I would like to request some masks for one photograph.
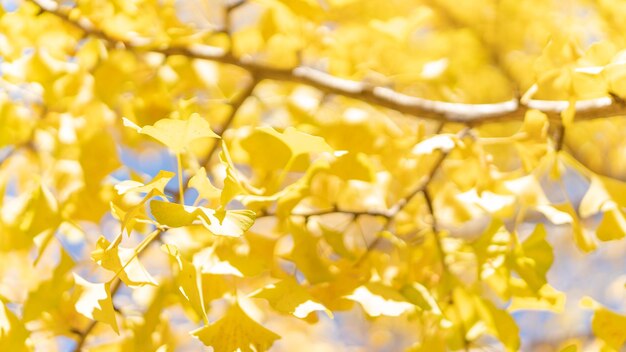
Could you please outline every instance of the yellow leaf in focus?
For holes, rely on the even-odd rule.
[[[227,352],[232,352],[236,351],[247,352],[260,352],[268,350],[280,336],[267,329],[252,319],[236,303],[231,306],[223,317],[216,322],[191,332],[191,334],[197,337],[204,345],[213,347],[214,351]]]
[[[160,224],[172,227],[179,227],[191,225],[197,220],[212,233],[219,236],[236,237],[242,236],[253,224],[256,215],[253,211],[247,210],[215,210],[203,207],[185,206],[175,203],[154,200],[150,202],[150,207],[152,214]]]
[[[220,197],[222,191],[214,186],[211,182],[207,176],[204,166],[197,171],[195,175],[190,178],[188,182],[188,187],[193,188],[198,192],[198,198],[207,200],[211,201]]]
[[[327,152],[333,151],[323,138],[315,136],[299,131],[292,127],[287,128],[284,132],[281,133],[269,127],[259,127],[254,130],[251,135],[241,141],[242,146],[249,156],[250,164],[254,167],[267,170],[276,170],[284,168],[290,169],[295,166],[295,170],[299,169],[294,163],[302,156],[310,153]]]
[[[224,185],[220,195],[220,201],[223,207],[235,197],[240,194],[245,193],[244,189],[239,179],[235,168],[230,157],[227,153],[227,149],[223,147],[223,151],[220,154],[220,159],[222,163],[226,166],[226,175],[223,182]]]
[[[204,138],[221,138],[212,131],[208,122],[197,114],[191,114],[188,120],[178,120],[167,118],[159,120],[153,125],[139,127],[128,119],[124,119],[124,124],[136,130],[140,133],[148,135],[162,143],[172,150],[174,153],[179,154],[189,147],[193,141]]]
[[[123,282],[129,286],[157,285],[156,281],[147,271],[138,259],[134,249],[124,248],[117,245],[113,246],[105,237],[100,236],[96,244],[96,248],[91,254],[91,258],[100,266],[117,274]]]
[[[167,184],[175,175],[175,173],[168,171],[164,170],[160,170],[158,173],[149,183],[145,184],[137,181],[129,180],[123,181],[115,185],[115,189],[121,196],[130,192],[145,193],[147,194],[155,190],[155,194],[164,196],[164,190]]]

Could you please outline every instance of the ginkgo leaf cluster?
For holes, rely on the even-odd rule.
[[[24,0],[4,2],[0,12],[0,349],[15,351],[47,350],[104,351],[170,351],[183,349],[224,351],[323,350],[318,333],[331,324],[343,332],[323,335],[338,352],[358,335],[360,350],[454,351],[492,348],[509,351],[525,350],[525,325],[518,325],[518,312],[540,310],[560,314],[571,307],[574,296],[555,285],[551,271],[563,252],[554,237],[561,230],[583,255],[622,243],[626,233],[626,189],[624,148],[626,49],[622,19],[626,9],[619,1],[529,1],[375,0],[111,1]],[[590,336],[554,342],[566,351],[620,351],[626,342],[624,309],[587,296],[579,303],[587,311]],[[596,294],[586,283],[576,283],[586,296]]]

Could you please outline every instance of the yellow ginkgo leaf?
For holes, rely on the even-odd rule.
[[[601,309],[597,310],[592,321],[592,329],[596,335],[604,341],[609,347],[614,348],[616,352],[626,343],[626,329],[623,328],[626,326],[626,316],[618,314],[607,309]]]
[[[385,316],[399,316],[404,313],[409,312],[415,309],[414,305],[410,303],[398,292],[389,287],[379,283],[371,283],[359,287],[350,295],[345,297],[361,304],[366,313],[372,317]]]
[[[340,156],[330,164],[329,172],[339,177],[344,180],[358,180],[367,182],[371,182],[374,178],[374,172],[371,164],[365,154],[348,152]]]
[[[515,292],[516,290],[513,286],[514,296],[512,297],[511,304],[506,308],[510,312],[521,310],[545,310],[559,313],[564,311],[566,297],[565,294],[555,289],[547,283],[537,293],[527,292]]]
[[[612,209],[607,211],[603,214],[603,218],[600,224],[596,230],[596,234],[598,238],[602,241],[607,241],[620,239],[626,237],[626,221],[625,217],[624,212],[619,209]]]
[[[197,315],[207,321],[206,311],[203,298],[202,289],[202,280],[200,274],[194,265],[184,258],[176,246],[167,244],[161,245],[161,248],[164,252],[170,255],[177,262],[179,271],[176,280],[179,290],[188,302]]]
[[[220,154],[221,162],[226,165],[226,175],[223,182],[224,186],[221,192],[220,199],[221,204],[224,206],[230,202],[234,198],[238,195],[245,193],[244,189],[238,177],[233,165],[225,151]]]
[[[129,286],[157,285],[153,277],[146,270],[137,257],[135,250],[118,246],[111,246],[111,244],[105,237],[101,236],[96,243],[96,248],[91,254],[92,259],[100,266],[117,274],[123,282]]]
[[[242,235],[253,225],[256,214],[252,211],[248,210],[215,210],[203,207],[185,206],[179,204],[166,202],[157,200],[153,200],[150,204],[152,214],[160,224],[172,227],[179,227],[191,225],[197,220],[212,233],[219,236],[238,237]]]
[[[292,223],[290,229],[293,237],[294,243],[293,249],[288,259],[292,260],[296,265],[298,270],[302,272],[309,283],[314,284],[328,281],[332,279],[332,274],[329,269],[328,266],[320,256],[318,243],[319,239],[311,234],[307,229]]]
[[[547,283],[546,275],[553,262],[554,258],[552,248],[546,239],[546,232],[543,224],[538,224],[531,235],[522,243],[521,247],[517,247],[514,268],[520,276],[528,285],[531,290],[535,291],[539,291],[543,285]]]
[[[79,287],[79,295],[75,305],[76,311],[90,319],[109,324],[118,335],[119,332],[112,300],[110,282],[104,283],[91,283],[74,273],[75,284]]]
[[[75,264],[73,260],[65,250],[61,248],[60,253],[60,260],[58,265],[54,271],[51,278],[40,283],[38,287],[29,293],[28,298],[24,305],[23,316],[23,320],[26,322],[36,319],[43,313],[52,311],[56,308],[58,303],[66,292],[71,289],[73,283],[69,274]]]
[[[258,194],[262,194],[263,191],[252,186],[248,183],[244,182],[241,175],[235,167],[226,144],[222,140],[222,150],[219,155],[220,161],[225,168],[226,174],[223,180],[223,188],[220,197],[221,206],[224,207],[234,198],[241,195]]]
[[[231,275],[239,277],[244,277],[244,274],[236,267],[229,262],[221,259],[215,252],[215,247],[208,247],[196,253],[193,260],[194,266],[200,270],[202,274],[221,275]]]
[[[159,172],[149,183],[145,184],[137,181],[129,180],[123,181],[115,185],[115,188],[119,195],[123,195],[130,192],[145,193],[149,193],[154,190],[156,194],[164,196],[164,190],[167,184],[175,175],[175,173],[168,171],[164,170],[160,170]]]
[[[175,174],[169,171],[161,170],[147,185],[137,181],[129,180],[118,183],[115,187],[119,195],[123,195],[131,192],[138,193],[146,193],[138,202],[126,210],[110,201],[111,213],[115,218],[121,221],[122,227],[122,233],[125,229],[129,235],[137,223],[154,223],[148,216],[145,211],[145,203],[154,197],[166,198],[164,191],[167,184]]]
[[[166,202],[157,200],[150,201],[150,210],[152,215],[160,224],[172,227],[181,227],[193,224],[198,218],[198,207],[189,206],[185,206],[175,203]]]
[[[350,251],[346,246],[344,240],[344,236],[343,232],[329,227],[321,223],[318,224],[318,225],[324,239],[331,247],[336,253],[342,257],[349,259],[355,259],[355,254]]]
[[[126,210],[123,209],[112,202],[110,202],[111,214],[121,222],[121,230],[122,232],[126,231],[130,237],[131,232],[135,227],[137,223],[154,223],[147,215],[145,211],[145,202],[157,195],[158,190],[152,190],[138,203]]]
[[[615,204],[612,199],[600,177],[592,177],[590,181],[589,188],[585,194],[578,208],[578,212],[582,218],[587,218],[599,212],[607,211],[615,207]]]
[[[195,189],[198,193],[198,198],[211,201],[209,200],[219,199],[222,191],[214,186],[209,179],[207,175],[204,166],[197,171],[195,175],[190,178],[188,182],[188,187]]]
[[[425,286],[415,282],[409,285],[405,285],[400,292],[409,302],[426,311],[429,311],[437,315],[441,315],[442,313],[440,308],[435,299]]]
[[[276,132],[270,128],[257,128],[248,136],[240,141],[241,146],[247,153],[252,167],[268,170],[278,170],[284,167],[289,161],[291,157],[291,153],[288,146],[279,138],[269,131]]]
[[[567,203],[565,203],[558,205],[552,207],[552,208],[570,216],[571,222],[571,226],[575,241],[578,247],[585,252],[589,252],[595,250],[597,246],[596,242],[593,237],[591,231],[589,231],[581,225],[580,220],[575,210],[571,204]]]
[[[519,350],[520,345],[519,328],[511,315],[510,315],[504,310],[497,308],[492,302],[485,299],[480,299],[476,297],[475,299],[477,302],[475,306],[483,321],[486,325],[488,330],[500,340],[506,349],[506,351],[514,352]]]
[[[265,127],[261,127],[260,129],[274,136],[282,141],[288,146],[291,152],[291,158],[295,158],[303,154],[318,152],[332,152],[332,148],[321,137],[315,136],[299,131],[292,127],[288,127],[282,134],[271,128]]]
[[[0,346],[7,350],[20,352],[25,351],[29,351],[28,345],[26,343],[27,338],[29,337],[29,333],[22,322],[16,317],[16,315],[7,308],[4,301],[0,296]]]
[[[626,343],[626,329],[623,328],[626,326],[626,315],[619,314],[608,309],[589,297],[584,297],[581,301],[581,305],[586,308],[594,309],[595,311],[591,324],[591,328],[595,336],[604,342],[604,349],[601,351],[619,351]]]
[[[19,230],[26,235],[23,240],[23,243],[32,243],[29,241],[34,240],[38,247],[38,254],[35,262],[36,264],[41,255],[47,247],[55,232],[62,221],[62,216],[60,212],[58,203],[51,191],[42,183],[33,190],[20,218],[18,220]],[[0,247],[4,247],[4,242]],[[14,241],[12,238],[9,243]]]
[[[220,210],[216,211],[212,214],[209,212],[203,210],[203,213],[206,214],[210,222],[206,228],[214,234],[219,236],[238,237],[243,235],[254,223],[256,217],[256,213],[252,211],[243,209],[244,210]]]
[[[269,285],[252,295],[253,297],[266,299],[272,307],[279,312],[285,314],[292,314],[299,318],[305,318],[311,313],[315,311],[324,311],[331,319],[334,314],[321,304],[315,301],[308,291],[304,288],[291,276],[274,284]]]
[[[269,127],[260,127],[255,129],[253,133],[241,141],[241,145],[248,154],[252,166],[268,170],[274,170],[292,167],[296,159],[302,155],[317,152],[331,152],[332,148],[321,137],[313,136],[290,127],[281,133]]]
[[[54,196],[47,187],[41,184],[32,192],[31,197],[24,210],[24,215],[19,228],[31,237],[35,237],[45,231],[49,232],[55,230],[60,223],[61,219],[58,208],[57,202]]]
[[[179,120],[167,118],[159,120],[155,124],[142,127],[138,126],[128,119],[124,118],[124,125],[133,128],[139,132],[150,136],[162,143],[172,150],[176,154],[182,153],[184,149],[188,148],[193,141],[204,138],[221,138],[212,131],[208,122],[197,114],[191,114],[188,120]]]
[[[235,303],[231,306],[223,317],[214,323],[203,327],[192,332],[204,345],[213,347],[214,351],[227,352],[232,352],[236,351],[247,352],[260,352],[268,350],[280,336],[262,326],[251,318],[243,311],[239,305]]]

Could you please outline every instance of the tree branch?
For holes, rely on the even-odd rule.
[[[417,186],[404,197],[401,199],[391,208],[386,220],[385,224],[381,230],[384,231],[388,230],[393,223],[397,215],[403,210],[404,210],[414,197],[421,193],[422,193],[426,199],[426,191],[428,186],[440,168],[444,161],[454,149],[440,152],[439,158],[438,158],[428,174],[424,176]],[[380,243],[382,237],[378,236],[368,245],[365,253],[357,260],[356,265],[358,265],[369,255],[370,251]],[[469,134],[470,129],[466,128],[459,133],[457,137],[462,138]]]
[[[435,241],[435,243],[442,268],[442,275],[447,275],[451,274],[450,268],[446,262],[446,253],[444,249],[443,242],[438,224],[435,213],[433,199],[426,185],[421,192],[423,195],[431,220],[431,227]],[[465,352],[470,351],[470,342],[467,338],[467,329],[461,317],[462,317],[458,304],[454,300],[452,294],[450,297],[450,303],[461,320],[459,325],[463,339],[463,344]]]
[[[393,215],[389,212],[384,211],[362,210],[353,210],[345,209],[337,207],[327,209],[323,210],[313,210],[309,212],[304,212],[300,213],[296,212],[289,215],[292,216],[303,217],[306,219],[317,216],[322,216],[332,214],[344,214],[351,215],[354,217],[364,216],[381,217],[387,219],[391,218]],[[277,214],[269,212],[265,212],[258,215],[257,218],[266,217],[273,217],[277,215]]]
[[[106,41],[110,46],[125,48],[131,50],[153,52],[168,55],[180,55],[195,59],[207,60],[237,66],[247,71],[259,80],[266,79],[308,85],[326,93],[344,96],[420,118],[446,122],[452,122],[472,124],[506,120],[522,120],[528,108],[542,110],[551,120],[560,120],[560,112],[567,108],[569,101],[530,100],[526,101],[515,99],[503,102],[486,104],[467,104],[438,101],[407,95],[386,87],[373,86],[367,83],[340,78],[306,66],[300,66],[293,68],[277,68],[256,62],[249,58],[236,58],[228,51],[222,48],[198,44],[187,46],[152,47],[143,39],[122,39],[113,37],[94,26],[87,18],[71,19],[67,11],[61,10],[56,2],[48,0],[30,0],[44,11],[52,14],[88,34]],[[626,115],[626,106],[608,94],[608,96],[576,102],[576,118],[580,120],[615,116]]]
[[[216,131],[215,133],[222,137],[224,133],[228,130],[233,123],[239,109],[247,99],[251,96],[259,81],[257,80],[255,76],[252,76],[252,82],[236,97],[230,102],[231,110],[222,126],[220,131]],[[207,154],[205,158],[200,164],[205,166],[207,170],[213,156],[217,150],[219,145],[220,145],[219,140],[216,140]]]

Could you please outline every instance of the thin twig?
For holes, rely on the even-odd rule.
[[[438,224],[435,213],[433,200],[427,187],[425,188],[422,193],[431,218],[431,229],[433,233],[438,254],[442,268],[442,275],[450,275],[451,273],[450,269],[446,261],[446,253],[443,244],[443,242]],[[466,339],[467,331],[465,325],[462,320],[462,318],[458,304],[455,303],[452,294],[450,297],[450,302],[460,320],[460,329],[463,336],[463,344],[465,352],[470,350],[470,342]]]
[[[390,214],[386,219],[387,220],[381,231],[387,231],[391,226],[395,220],[396,216],[404,210],[408,204],[412,201],[414,197],[421,193],[425,193],[425,191],[445,160],[449,155],[453,149],[445,151],[441,151],[438,158],[428,174],[424,176],[417,186],[395,204],[391,209]],[[381,236],[377,236],[368,246],[363,254],[354,265],[359,265],[364,261],[374,247],[375,248],[383,238]],[[463,138],[468,134],[470,130],[469,128],[464,128],[458,135],[459,138]],[[444,126],[442,125],[437,129],[440,130]]]
[[[221,129],[215,133],[221,137],[222,137],[227,130],[231,127],[240,108],[243,104],[253,93],[259,81],[253,76],[252,80],[245,90],[238,94],[231,102],[231,110],[221,128]],[[200,162],[200,164],[205,166],[209,170],[209,165],[213,156],[217,150],[220,143],[216,140],[207,154],[203,161]]]
[[[93,319],[85,329],[79,332],[75,332],[78,336],[77,344],[73,350],[75,352],[80,352],[87,338],[98,324],[100,321]],[[111,283],[110,290],[111,300],[114,297],[121,287],[122,280],[118,276],[113,279]],[[145,243],[138,249],[137,256],[140,257],[144,249],[148,247],[148,245],[154,241],[159,239],[165,230],[160,228],[159,228],[155,236],[149,241]],[[117,311],[117,309],[113,308]]]
[[[345,209],[335,206],[328,209],[317,210],[313,210],[308,212],[296,212],[289,214],[290,216],[301,217],[305,218],[307,220],[312,217],[318,216],[322,216],[332,214],[345,214],[350,215],[354,217],[365,216],[380,217],[388,219],[392,217],[391,213],[387,211],[363,210],[355,210]],[[274,217],[278,215],[272,212],[261,212],[255,218]]]

